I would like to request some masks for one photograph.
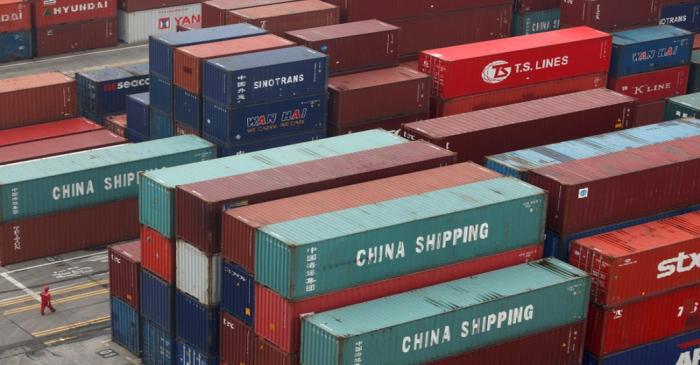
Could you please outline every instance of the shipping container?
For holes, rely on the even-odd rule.
[[[586,27],[578,27],[542,33],[430,50],[421,53],[419,64],[420,70],[433,77],[433,96],[445,99],[456,97],[483,93],[506,88],[528,85],[570,77],[602,72],[607,72],[610,64],[611,35]]]
[[[150,94],[147,92],[129,95],[126,100],[126,107],[128,124],[127,127],[127,139],[132,140],[131,135],[129,131],[133,131],[136,135],[144,136],[147,140],[150,135]]]
[[[629,350],[613,354],[603,358],[598,358],[587,352],[584,355],[584,365],[632,365],[649,363],[652,364],[663,364],[692,365],[698,357],[700,353],[700,331],[696,330],[678,336],[672,337],[659,341],[643,345]]]
[[[30,31],[32,27],[31,8],[31,3],[26,0],[4,0],[0,2],[0,19],[3,19],[0,23],[0,32],[5,33],[12,33],[20,31]]]
[[[337,7],[320,1],[309,0],[296,1],[228,11],[226,20],[227,24],[242,23],[248,23],[267,30],[271,33],[282,36],[288,31],[331,25],[339,23],[339,11]]]
[[[176,364],[181,365],[219,365],[219,359],[217,355],[209,356],[201,352],[186,342],[182,340],[177,340],[176,343]]]
[[[696,2],[691,2],[683,4],[663,4],[661,11],[659,25],[671,25],[683,29],[694,32],[700,31],[700,3]]]
[[[202,110],[202,95],[188,91],[178,86],[175,86],[172,91],[174,96],[174,111],[173,116],[174,120],[195,131],[195,134],[201,134]]]
[[[596,89],[509,105],[407,124],[402,127],[401,135],[409,139],[423,139],[441,147],[457,152],[459,161],[473,161],[483,165],[485,156],[551,143],[564,141],[612,131],[628,127],[634,119],[635,99],[607,89]]]
[[[422,113],[413,114],[399,117],[376,120],[361,124],[360,125],[341,128],[329,124],[327,127],[329,136],[335,136],[369,130],[376,129],[381,129],[398,134],[402,125],[406,123],[410,123],[431,118],[429,112],[420,112]]]
[[[189,134],[194,135],[201,136],[201,132],[198,129],[196,130],[192,128],[186,124],[176,121],[175,120],[174,127],[174,131],[175,135],[185,135]],[[222,152],[217,152],[217,157],[225,157],[225,155],[221,153]],[[220,148],[217,144],[217,151],[221,149]]]
[[[102,19],[48,26],[44,28],[36,28],[34,31],[34,43],[35,57],[44,57],[99,48],[105,48],[117,45],[117,18]]]
[[[221,275],[221,309],[231,314],[252,328],[253,321],[254,299],[255,285],[254,278],[241,267],[233,263],[229,262],[223,261]]]
[[[222,157],[237,155],[265,150],[301,143],[313,141],[325,138],[327,135],[325,129],[317,129],[319,130],[308,132],[304,132],[278,138],[268,138],[247,143],[236,143],[224,145],[218,145],[219,156]]]
[[[187,24],[178,24],[176,28],[176,32],[189,31],[198,29],[202,29],[201,17],[200,16],[200,21],[194,22]]]
[[[0,33],[0,62],[9,62],[32,58],[33,54],[32,32],[28,30],[23,31],[18,31],[11,33]]]
[[[39,28],[44,28],[69,23],[74,23],[99,19],[106,19],[115,18],[117,10],[116,2],[105,0],[101,1],[83,0],[60,0],[52,1],[32,0],[33,20],[34,27]]]
[[[606,31],[621,28],[629,28],[635,26],[658,24],[662,0],[567,0],[561,3],[561,21],[562,25],[567,27],[585,25]]]
[[[202,26],[205,28],[226,25],[226,15],[229,11],[234,10],[247,8],[274,4],[294,1],[296,0],[210,0],[202,3]]]
[[[414,0],[409,2],[401,0],[386,0],[381,2],[377,2],[372,0],[329,0],[328,3],[338,6],[340,10],[342,23],[371,19],[391,20],[447,13],[468,9],[484,7],[496,5],[508,4],[512,6],[512,1],[507,0]]]
[[[139,293],[140,289],[139,284],[140,280],[141,260],[141,245],[139,240],[129,242],[111,246],[108,251],[109,259],[109,272],[110,294],[120,299],[135,309],[138,314],[139,304]]]
[[[161,235],[155,230],[142,224],[140,231],[142,267],[169,284],[175,285],[175,264],[176,260],[175,247],[175,241],[167,239]]]
[[[0,109],[4,111],[0,119],[0,130],[24,126],[73,117],[76,113],[76,84],[74,80],[58,72],[51,72],[0,80]],[[42,100],[42,108],[35,108],[35,100]]]
[[[149,93],[149,100],[150,106],[167,113],[167,114],[174,113],[173,103],[174,99],[172,80],[161,76],[155,73],[151,72],[150,76],[151,82]]]
[[[486,157],[485,167],[507,176],[512,176],[527,182],[530,171],[538,168],[555,165],[569,161],[583,159],[617,152],[632,148],[638,148],[658,143],[700,135],[700,120],[694,119],[678,119],[657,124],[624,130],[568,141],[505,153]]]
[[[255,360],[255,348],[257,337],[251,328],[242,323],[224,310],[220,310],[220,359],[222,364],[228,365],[257,364]]]
[[[30,218],[25,218],[0,224],[0,265],[6,265],[74,251],[87,249],[111,243],[138,238],[138,200],[134,198],[79,208],[61,212]]]
[[[700,92],[700,52],[694,50],[691,54],[690,67],[690,71],[688,85],[688,94]]]
[[[176,358],[175,351],[175,341],[172,335],[160,328],[154,323],[142,318],[142,336],[143,340],[142,353],[142,360],[145,365],[173,365]]]
[[[549,195],[547,222],[547,228],[562,235],[572,234],[594,228],[652,215],[661,212],[690,206],[700,201],[700,170],[697,165],[700,161],[700,137],[696,136],[575,161],[570,161],[557,165],[539,168],[530,172],[527,181],[546,190],[559,192]]]
[[[520,14],[517,13],[513,15],[513,36],[525,35],[557,30],[560,28],[560,10],[557,3],[557,7],[545,10],[533,11]]]
[[[81,115],[98,120],[108,115],[124,113],[126,109],[126,99],[129,94],[143,93],[149,91],[149,75],[146,63],[144,68],[135,72],[131,72],[122,68],[107,68],[93,71],[77,72],[75,76],[78,89],[78,110]]]
[[[138,11],[155,9],[171,7],[182,5],[192,4],[193,0],[119,0],[117,6],[119,10],[123,10],[127,12],[136,12]],[[200,2],[195,0],[194,0],[195,2]]]
[[[112,146],[118,145],[127,142],[124,138],[117,135],[108,130],[103,129],[72,135],[58,137],[8,146],[0,147],[0,165],[32,160],[42,158]]]
[[[151,227],[167,238],[175,238],[175,190],[176,186],[251,172],[338,155],[350,153],[408,142],[404,139],[388,132],[378,131],[367,132],[293,145],[250,154],[209,161],[205,163],[187,165],[176,168],[152,171],[142,174],[139,189],[139,196],[141,197],[140,214],[141,223]]]
[[[193,297],[203,304],[209,306],[217,305],[220,301],[221,295],[221,254],[216,254],[209,256],[194,246],[182,240],[177,240],[176,245],[176,279],[177,287],[180,291]]]
[[[429,110],[430,87],[431,81],[430,76],[418,71],[399,66],[398,67],[376,70],[329,78],[328,87],[330,95],[328,123],[340,128],[347,128],[376,120],[425,112]]]
[[[135,43],[147,41],[152,36],[159,36],[177,32],[175,27],[201,21],[201,3],[197,2],[182,5],[131,12],[118,11],[119,25],[119,34],[118,38],[125,43]]]
[[[692,93],[694,94],[683,95],[671,98],[668,99],[665,112],[665,119],[669,120],[679,118],[696,118],[700,112],[700,93]]]
[[[660,69],[686,65],[690,62],[690,56],[692,51],[693,33],[671,26],[655,26],[618,32],[613,34],[613,42],[610,75],[618,77],[633,74],[654,71]]]
[[[256,335],[256,340],[254,344],[255,348],[254,349],[255,353],[254,358],[257,364],[262,364],[291,365],[299,365],[299,353],[288,353],[281,350],[272,344]]]
[[[138,310],[132,307],[117,297],[111,296],[110,301],[110,313],[112,341],[118,344],[137,356],[141,355],[141,327],[140,318]]]
[[[613,77],[609,79],[608,86],[609,89],[637,98],[639,103],[643,103],[664,100],[667,98],[685,94],[687,90],[687,86],[689,75],[689,66],[680,66],[677,67],[642,73],[619,77]]]
[[[656,101],[644,103],[638,103],[636,107],[635,118],[631,126],[635,127],[653,124],[661,122],[665,120],[666,99]]]
[[[583,320],[586,316],[588,300],[585,294],[589,290],[590,280],[584,272],[554,259],[545,259],[389,297],[305,317],[302,326],[301,363],[310,365],[351,364],[360,362],[367,365],[392,363],[419,364],[451,356]],[[366,313],[373,313],[369,319]]]
[[[184,340],[200,352],[206,355],[213,355],[218,353],[219,347],[219,305],[211,307],[198,302],[197,299],[183,293],[178,290],[175,296],[175,302],[176,316],[175,320],[177,337]]]
[[[254,306],[255,328],[256,333],[278,346],[285,352],[298,353],[300,349],[300,339],[302,316],[307,313],[318,313],[421,288],[528,262],[540,259],[542,255],[542,244],[538,244],[508,251],[485,257],[464,261],[441,267],[417,272],[394,278],[388,279],[298,301],[288,301],[273,291],[259,284],[255,284],[255,297],[250,297],[249,301]],[[240,294],[246,294],[240,290],[236,290]]]
[[[36,141],[69,135],[73,135],[102,129],[103,127],[85,118],[80,117],[44,123],[34,125],[3,130],[0,130],[0,147]]]
[[[305,47],[297,46],[236,56],[213,59],[205,63],[204,68],[202,91],[205,97],[221,105],[238,106],[326,92],[327,82],[328,56]]]
[[[220,252],[221,211],[234,207],[252,204],[368,181],[451,164],[456,161],[456,154],[421,141],[396,145],[305,162],[266,170],[179,186],[176,195],[176,235],[209,255]]]
[[[328,55],[329,59],[329,73],[334,75],[384,67],[399,66],[399,28],[389,24],[374,19],[370,20],[298,30],[287,32],[286,37],[298,44],[308,47]]]
[[[161,139],[171,137],[175,135],[174,133],[173,116],[159,110],[154,107],[150,107],[150,114],[149,118],[150,130],[149,132],[151,140]]]
[[[104,121],[105,128],[116,135],[121,137],[126,138],[127,118],[126,114],[115,115],[106,117]]]
[[[174,301],[175,293],[174,285],[168,283],[162,280],[151,273],[147,269],[141,271],[140,294],[140,314],[146,319],[151,321],[166,332],[171,334],[175,334],[175,328],[173,322],[173,317],[176,305]]]
[[[560,6],[560,0],[515,0],[514,3],[515,12],[523,14],[524,13],[557,8]]]

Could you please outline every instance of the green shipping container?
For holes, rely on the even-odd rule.
[[[690,94],[700,92],[700,50],[697,50],[692,53],[690,65],[690,71],[688,85],[688,89],[687,93]]]
[[[175,234],[174,214],[175,202],[175,187],[188,184],[267,169],[340,155],[404,143],[408,141],[382,129],[356,133],[255,152],[198,163],[144,173],[141,179],[139,198],[140,222],[154,229],[167,238],[174,238]]]
[[[530,12],[523,14],[515,13],[513,16],[513,35],[516,36],[538,33],[560,29],[560,8],[555,8],[546,10]]]
[[[458,262],[535,244],[542,242],[546,207],[546,194],[543,190],[513,178],[507,177],[478,182],[412,196],[264,226],[256,232],[255,279],[288,299],[296,300]]]
[[[697,118],[700,111],[700,93],[691,94],[674,97],[667,100],[665,114],[665,119],[670,120],[689,117],[692,118]]]
[[[98,149],[7,165],[0,167],[0,200],[2,207],[0,222],[5,222],[69,210],[101,203],[137,197],[139,172],[207,160],[215,157],[216,150],[213,144],[194,136],[179,136],[161,140]]]
[[[552,258],[541,260],[355,305],[310,316],[303,319],[302,332],[301,365],[403,365],[420,364],[525,336],[583,320],[587,314],[590,279],[585,272]]]

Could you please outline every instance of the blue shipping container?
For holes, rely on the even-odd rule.
[[[176,340],[177,346],[176,352],[177,356],[177,365],[219,365],[219,361],[218,356],[208,356],[185,342],[182,340]]]
[[[327,119],[327,93],[315,95],[232,109],[204,98],[204,109],[202,134],[206,139],[222,144],[244,143],[269,138],[277,138],[308,131],[317,131],[325,128]]]
[[[171,115],[163,112],[151,106],[150,109],[150,139],[152,140],[166,138],[174,136],[174,123]]]
[[[663,7],[661,12],[660,23],[662,25],[669,25],[694,32],[700,31],[700,2],[691,2],[693,3],[669,5]]]
[[[191,344],[199,351],[208,355],[217,354],[219,345],[219,305],[210,307],[198,302],[195,298],[177,290],[175,303],[176,313],[176,336]]]
[[[224,145],[217,145],[217,156],[222,157],[237,155],[274,148],[321,139],[327,136],[325,128],[322,128],[317,131],[308,132],[279,138],[270,138],[249,143]]]
[[[693,45],[693,33],[669,25],[660,25],[613,33],[613,43],[610,76],[622,76],[684,65],[689,63]]]
[[[662,365],[696,365],[700,364],[700,330],[696,330],[677,336],[624,351],[599,359],[586,351],[583,363],[585,365],[643,365],[647,364]]]
[[[513,30],[512,32],[514,36],[533,34],[560,29],[560,9],[558,8],[552,9],[529,12],[523,14],[517,13],[513,13]]]
[[[228,57],[213,59],[206,62],[204,66],[203,96],[222,105],[233,106],[242,106],[307,95],[318,94],[326,92],[328,61],[327,55],[305,47],[292,47],[287,48]]]
[[[245,23],[236,24],[168,34],[160,36],[151,36],[149,40],[149,54],[150,70],[165,77],[169,80],[172,80],[172,70],[173,52],[174,48],[205,43],[252,36],[266,34],[267,31]]]
[[[158,326],[158,325],[143,318],[142,321],[142,360],[145,365],[173,365],[175,361],[175,344],[174,337],[169,333]]]
[[[19,32],[7,33],[0,33],[0,62],[8,62],[32,58],[33,53],[32,42],[32,31],[17,31]]]
[[[140,295],[140,305],[141,315],[145,318],[153,322],[165,331],[171,334],[174,334],[173,320],[174,322],[174,312],[173,308],[174,300],[174,287],[161,279],[145,270],[141,270]]]
[[[145,93],[133,94],[128,96],[126,105],[127,123],[127,133],[128,131],[130,130],[138,136],[142,136],[149,140],[150,132],[150,94],[146,91]],[[127,135],[128,140],[133,140],[129,136],[128,132]]]
[[[142,67],[132,68],[128,70],[121,68],[109,68],[93,71],[76,73],[78,109],[80,115],[102,121],[104,116],[124,113],[126,109],[126,97],[130,94],[142,93],[149,91],[149,76],[146,63]]]
[[[150,105],[160,110],[172,113],[173,107],[173,88],[172,81],[158,74],[151,72],[150,77]]]
[[[221,291],[221,305],[222,309],[232,314],[247,325],[252,327],[254,315],[254,304],[255,282],[253,277],[238,265],[224,261],[222,266]]]
[[[200,95],[175,86],[174,89],[174,120],[180,122],[201,133],[202,109],[202,99]]]
[[[125,302],[111,295],[111,320],[112,340],[128,350],[135,355],[141,357],[141,326],[139,313]]]

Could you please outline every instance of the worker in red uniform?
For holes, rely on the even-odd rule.
[[[40,295],[41,299],[41,315],[44,315],[45,310],[47,307],[52,311],[50,312],[55,312],[55,310],[51,303],[51,295],[49,292],[49,287],[45,286],[43,291]]]

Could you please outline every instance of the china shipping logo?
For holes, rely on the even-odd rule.
[[[499,60],[490,63],[483,69],[482,74],[482,79],[487,83],[492,84],[496,84],[502,82],[510,76],[512,72],[512,68],[507,61]]]
[[[159,26],[159,30],[168,29],[170,29],[171,26],[170,17],[165,17],[167,18],[161,18],[158,20]]]

